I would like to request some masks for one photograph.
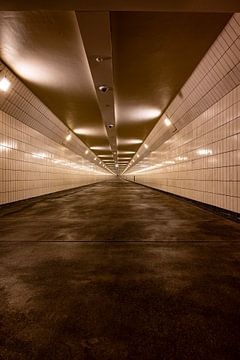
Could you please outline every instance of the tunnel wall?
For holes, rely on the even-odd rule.
[[[240,15],[236,13],[219,37],[210,49],[178,95],[170,105],[164,115],[169,117],[178,131],[167,130],[162,117],[145,142],[149,146],[148,150],[140,150],[141,160],[125,173],[124,177],[142,184],[191,199],[238,213],[240,212],[240,82]]]
[[[108,175],[79,155],[77,155],[68,149],[52,140],[0,110],[0,204],[8,203],[41,195],[85,185],[106,179]]]
[[[60,119],[35,96],[11,70],[7,68],[5,64],[0,61],[0,65],[1,75],[6,76],[11,82],[11,88],[6,92],[0,92],[0,204],[4,204],[33,197],[77,187],[97,182],[108,178],[112,175],[100,166],[94,161],[95,155],[73,132],[69,143],[65,140],[69,130]]]

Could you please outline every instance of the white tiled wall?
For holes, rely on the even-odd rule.
[[[57,143],[9,115],[4,112],[0,111],[0,204],[12,202],[19,200],[80,186],[103,180],[110,176],[103,170],[82,157],[74,153],[65,147]]]
[[[179,94],[172,102],[146,140],[147,150],[143,145],[138,152],[140,159],[135,156],[134,161],[124,175],[128,178],[153,187],[192,199],[236,212],[240,212],[240,77],[240,14],[235,14],[184,86]],[[164,120],[167,115],[174,125],[168,128],[164,125]]]

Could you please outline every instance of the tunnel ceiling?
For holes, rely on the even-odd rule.
[[[120,167],[124,168],[156,123],[160,115],[176,95],[232,15],[228,13],[167,12],[131,11],[63,11],[33,10],[31,11],[0,11],[0,57],[23,81],[33,92],[111,168],[117,160]],[[107,85],[109,89],[105,94],[99,90],[99,85]]]

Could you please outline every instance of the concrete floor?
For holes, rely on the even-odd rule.
[[[97,184],[38,201],[32,201],[2,208],[0,214],[0,360],[95,359],[178,359],[214,359],[219,360],[238,359],[240,351],[239,337],[240,327],[240,225],[165,194],[128,182],[112,181]]]

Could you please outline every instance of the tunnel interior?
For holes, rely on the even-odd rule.
[[[2,0],[0,4],[0,318],[0,360],[216,360],[234,360],[239,358],[240,238],[240,6],[238,1],[187,2],[143,0],[87,1],[83,0],[55,1]]]

